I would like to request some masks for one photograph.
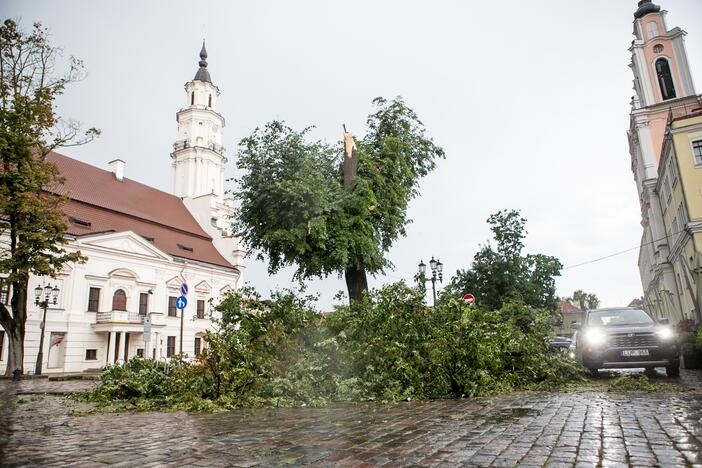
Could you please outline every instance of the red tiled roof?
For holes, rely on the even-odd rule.
[[[560,312],[565,315],[582,315],[582,310],[567,301],[559,299],[557,302]]]
[[[92,235],[104,232],[121,232],[130,230],[146,238],[161,250],[173,256],[199,261],[229,268],[235,268],[215,248],[209,235],[203,230],[178,197],[126,178],[119,182],[111,172],[53,152],[47,156],[47,160],[56,164],[65,180],[63,185],[48,190],[69,197],[69,201],[62,208],[67,217],[80,221],[69,223],[68,234],[77,236]],[[90,223],[86,227],[79,222]]]

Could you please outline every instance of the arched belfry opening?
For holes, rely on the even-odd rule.
[[[660,89],[662,98],[664,100],[672,99],[676,97],[676,94],[673,79],[669,63],[667,59],[662,57],[656,60],[655,65],[656,74]]]

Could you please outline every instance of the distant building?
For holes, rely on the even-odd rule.
[[[675,116],[671,113],[668,119],[658,172],[658,181],[656,189],[660,194],[660,209],[663,215],[663,225],[670,247],[667,261],[672,265],[680,307],[680,313],[675,320],[684,319],[702,320],[700,312],[700,290],[702,283],[702,106],[686,115]]]
[[[56,279],[36,277],[30,278],[24,364],[25,373],[32,373],[38,353],[42,312],[34,303],[34,289],[49,284],[60,289],[57,304],[48,307],[43,348],[43,369],[45,373],[79,372],[126,360],[138,355],[164,360],[181,351],[194,357],[205,347],[204,334],[213,327],[209,317],[213,303],[241,285],[244,253],[237,238],[228,231],[228,217],[233,213],[232,202],[224,198],[224,168],[226,161],[221,140],[224,119],[217,111],[218,88],[212,84],[206,63],[207,54],[203,43],[198,70],[194,79],[185,84],[187,104],[177,114],[179,136],[172,153],[173,195],[126,178],[126,163],[118,158],[110,163],[107,171],[56,153],[48,154],[48,160],[56,164],[66,182],[55,191],[70,198],[63,210],[69,223],[67,251],[79,251],[88,258],[87,263],[70,265]],[[189,286],[181,336],[181,313],[175,305],[183,282]],[[5,370],[8,344],[0,327],[0,372]],[[0,301],[8,305],[11,292],[8,284],[0,282]],[[144,322],[148,315],[152,320],[151,332],[144,336]],[[145,349],[145,338],[149,338],[150,346]]]
[[[642,308],[644,307],[644,303],[642,299],[636,298],[629,303],[627,307]]]
[[[563,299],[558,299],[556,304],[561,315],[562,321],[560,326],[556,326],[557,334],[564,336],[571,336],[575,330],[573,329],[572,325],[577,322],[582,324],[583,320],[583,312],[576,301],[570,301]]]
[[[693,110],[699,108],[702,100],[695,92],[684,42],[685,32],[677,27],[669,29],[665,20],[666,12],[649,0],[640,0],[634,16],[633,33],[635,37],[630,48],[635,94],[631,102],[630,125],[628,132],[631,166],[638,191],[641,210],[641,224],[643,228],[638,262],[644,293],[644,302],[647,309],[656,316],[669,318],[673,324],[683,317],[686,309],[682,304],[679,284],[676,280],[676,271],[671,260],[673,240],[666,235],[663,210],[670,196],[669,191],[659,192],[661,188],[670,187],[670,180],[659,184],[659,165],[666,127],[670,114],[674,118],[687,115]],[[668,207],[671,213],[677,211],[679,205]]]

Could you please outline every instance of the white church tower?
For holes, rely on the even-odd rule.
[[[222,131],[225,124],[224,118],[217,112],[217,99],[220,93],[218,87],[213,84],[207,68],[207,53],[204,40],[200,55],[199,68],[193,80],[185,84],[188,105],[176,114],[178,126],[178,138],[174,145],[174,150],[171,156],[173,160],[173,191],[176,196],[193,198],[206,194],[215,194],[220,202],[224,193],[224,169],[227,161],[222,143]]]
[[[220,93],[218,87],[213,84],[207,67],[207,52],[203,41],[198,69],[194,79],[185,84],[187,106],[176,113],[178,136],[172,154],[173,194],[181,198],[189,211],[207,233],[213,238],[213,242],[218,251],[243,274],[245,253],[242,249],[239,238],[232,235],[230,227],[234,208],[233,200],[225,196],[224,189],[226,157],[222,141],[222,131],[226,121],[217,110],[217,99]]]

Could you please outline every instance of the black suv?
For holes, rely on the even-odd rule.
[[[576,354],[581,363],[595,375],[600,368],[645,368],[650,371],[655,367],[665,367],[668,377],[679,377],[680,354],[675,335],[672,329],[665,324],[655,321],[646,311],[635,308],[604,308],[586,312],[585,321],[578,333],[576,349]]]

